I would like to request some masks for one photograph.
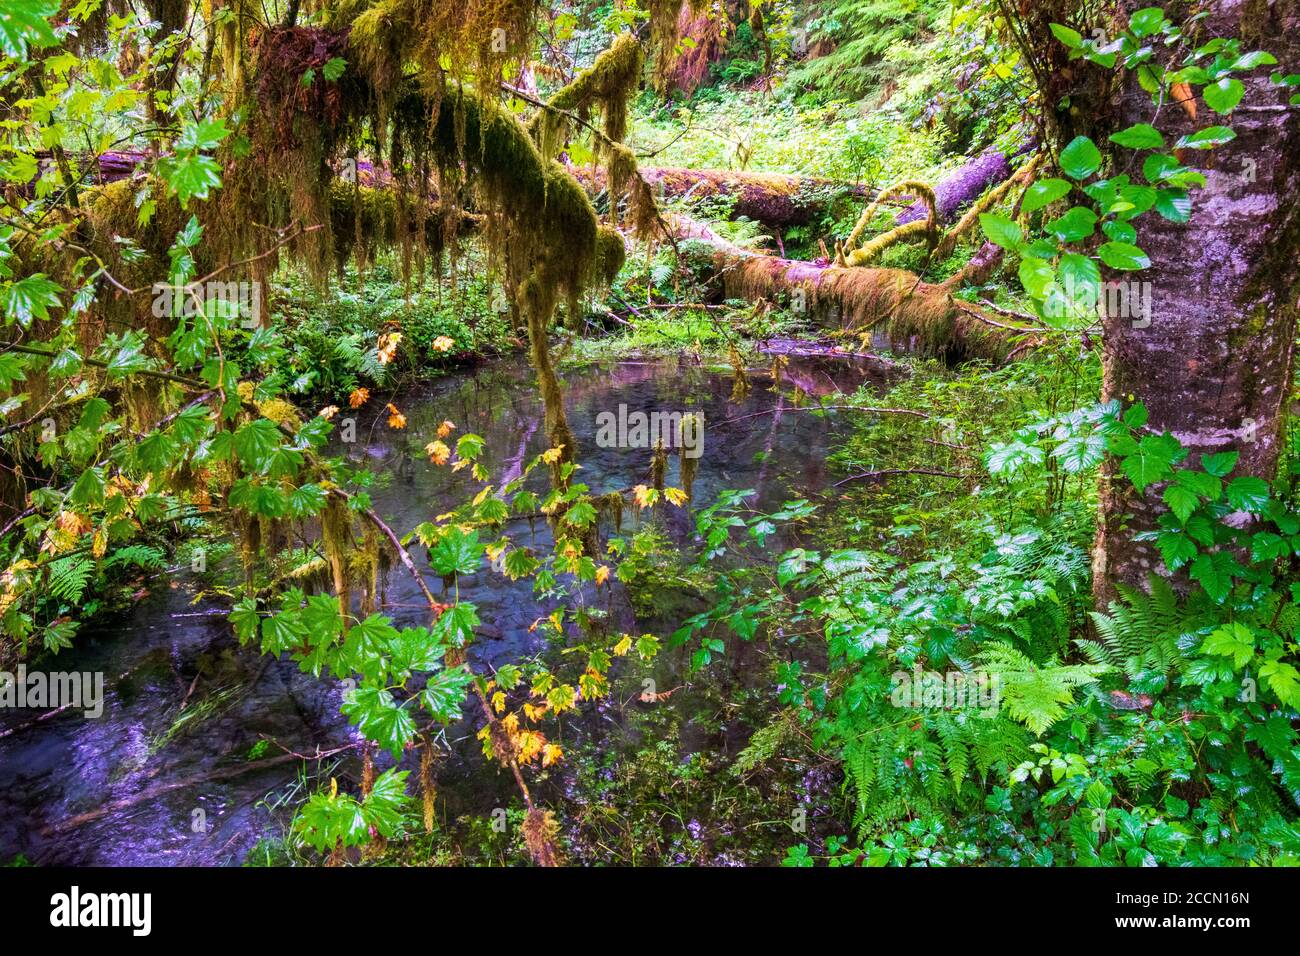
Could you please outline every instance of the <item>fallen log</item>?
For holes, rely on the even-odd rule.
[[[767,300],[806,314],[821,327],[870,337],[873,347],[938,356],[954,361],[981,359],[999,363],[1036,340],[1032,334],[985,317],[984,307],[954,298],[959,282],[927,283],[909,271],[886,268],[848,267],[786,259],[742,249],[699,222],[678,215],[671,220],[688,263],[697,262],[705,279],[719,285],[725,297],[752,301]]]
[[[864,198],[877,192],[871,185],[777,173],[667,167],[639,167],[643,177],[661,199],[701,199],[717,197],[731,200],[730,218],[748,218],[776,230],[808,224],[818,216],[834,209],[836,203],[848,198]],[[1008,155],[991,148],[962,166],[935,186],[936,214],[940,224],[950,224],[987,189],[1010,178],[1012,171]],[[573,167],[569,170],[591,194],[605,189],[604,170]],[[928,204],[919,199],[896,215],[897,226],[927,218]],[[910,204],[915,196],[901,196],[901,201]]]
[[[747,218],[777,229],[808,224],[819,214],[830,209],[837,200],[868,195],[868,187],[829,180],[775,173],[660,167],[642,167],[638,170],[660,199],[701,199],[720,197],[731,201],[730,218]],[[604,170],[573,166],[569,170],[590,193],[598,193],[606,187]]]
[[[1028,145],[1011,157],[993,147],[968,162],[938,183],[934,190],[938,219],[945,224],[953,223],[959,214],[991,187],[1008,180],[1012,176],[1011,160],[1029,150]],[[923,219],[930,213],[926,201],[918,200],[894,219],[897,226]]]

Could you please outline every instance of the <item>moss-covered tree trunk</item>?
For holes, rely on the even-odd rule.
[[[1277,470],[1291,380],[1300,279],[1300,109],[1287,107],[1288,93],[1270,85],[1266,70],[1249,80],[1241,106],[1225,121],[1198,102],[1195,119],[1184,109],[1165,106],[1159,121],[1161,129],[1176,136],[1223,121],[1233,126],[1238,138],[1213,152],[1184,151],[1183,162],[1203,168],[1208,186],[1195,192],[1192,221],[1180,226],[1148,213],[1139,220],[1139,242],[1154,264],[1137,278],[1151,282],[1150,319],[1108,315],[1104,335],[1104,398],[1144,403],[1150,412],[1147,429],[1157,434],[1169,431],[1191,450],[1191,463],[1199,466],[1201,453],[1239,451],[1237,472],[1271,479]],[[1118,582],[1145,585],[1149,574],[1163,567],[1153,546],[1134,537],[1153,527],[1164,509],[1157,487],[1140,496],[1113,467],[1102,479],[1099,529],[1094,554],[1094,592],[1100,604],[1111,600]],[[1216,0],[1199,6],[1209,11],[1207,36],[1241,37],[1245,49],[1264,49],[1276,55],[1283,73],[1300,71],[1300,0]],[[1092,133],[1098,143],[1115,130],[1152,119],[1152,100],[1131,75],[1117,93],[1114,109]],[[1123,17],[1147,3],[1127,0],[1120,4]],[[1170,16],[1191,12],[1184,3]]]

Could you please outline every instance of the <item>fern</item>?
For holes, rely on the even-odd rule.
[[[1074,688],[1096,682],[1101,674],[1110,669],[1107,665],[1094,663],[1074,665],[1037,665],[1015,647],[1003,642],[991,642],[978,654],[982,663],[998,679],[1002,702],[1007,713],[1040,736],[1074,703]]]
[[[119,566],[136,567],[148,570],[159,570],[165,567],[165,552],[157,547],[146,545],[130,545],[116,550],[105,559],[103,567],[108,568]]]
[[[843,550],[828,555],[822,563],[822,571],[830,580],[835,589],[844,593],[856,593],[862,590],[879,587],[884,563],[880,556],[858,550]]]
[[[892,48],[901,41],[912,40],[925,29],[924,25],[937,23],[946,5],[935,0],[840,0],[827,5],[812,31],[813,40],[835,42],[835,49],[826,55],[810,59],[797,68],[793,77],[796,82],[839,94],[858,96],[866,93],[886,78],[888,67],[885,61]]]
[[[95,562],[83,556],[75,555],[58,559],[50,564],[47,588],[49,595],[67,604],[76,604],[80,602],[95,568]]]
[[[775,720],[756,731],[752,736],[748,744],[738,755],[732,766],[733,775],[741,776],[770,761],[784,743],[794,737],[798,713],[795,709],[786,709]]]
[[[1029,752],[1026,730],[1003,716],[983,717],[970,712],[938,711],[925,714],[919,722],[884,723],[854,738],[845,746],[844,759],[846,782],[855,797],[854,824],[865,835],[869,830],[943,805],[955,795],[960,805],[971,805],[983,791],[979,781],[997,767],[1005,769],[1023,761]]]
[[[1098,637],[1098,641],[1076,640],[1077,644],[1090,661],[1122,670],[1132,679],[1148,671],[1168,673],[1180,667],[1186,660],[1186,651],[1200,639],[1205,628],[1213,624],[1184,608],[1169,582],[1162,577],[1151,575],[1149,595],[1138,588],[1120,584],[1118,588],[1121,600],[1109,603],[1109,614],[1090,612]]]

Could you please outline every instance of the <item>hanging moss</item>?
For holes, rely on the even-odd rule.
[[[661,438],[656,444],[651,463],[651,481],[652,487],[661,492],[664,490],[666,482],[667,458],[667,453]]]
[[[609,520],[611,528],[614,534],[621,534],[624,508],[624,501],[622,493],[618,491],[614,491],[595,498],[595,505],[600,518]]]
[[[603,288],[608,288],[613,283],[626,261],[626,246],[623,237],[616,229],[603,225],[598,228],[596,242],[596,251],[593,277],[597,284]]]
[[[350,586],[350,577],[348,573],[348,558],[353,549],[353,538],[351,528],[351,516],[343,499],[331,494],[321,512],[322,544],[332,572],[334,590],[338,597],[340,610],[345,618],[351,613]]]
[[[671,65],[678,48],[680,25],[691,22],[694,17],[704,14],[712,4],[712,0],[647,0],[650,28],[650,39],[656,53],[656,62],[654,72],[656,87],[662,92],[668,88],[671,78]],[[692,15],[683,17],[684,8]],[[719,16],[725,16],[725,12],[720,12]]]
[[[383,189],[335,181],[330,188],[331,221],[336,267],[340,272],[349,258],[357,257],[359,262],[370,262],[378,249],[398,250],[418,248],[436,257],[443,252],[445,235],[441,220],[430,216],[421,217],[417,215],[422,204],[391,189]],[[464,224],[469,225],[473,221],[466,219]]]
[[[697,473],[700,457],[687,454],[684,446],[679,446],[678,452],[679,464],[679,480],[682,490],[686,493],[688,501],[693,498],[693,482]],[[696,431],[697,441],[701,432]]]
[[[586,121],[594,108],[601,113],[603,134],[612,142],[619,143],[627,136],[628,102],[639,84],[644,62],[644,54],[640,43],[632,33],[622,33],[596,59],[590,68],[581,72],[568,84],[553,95],[547,103],[552,109],[540,111],[532,122],[531,129],[545,156],[552,158],[559,152],[561,138],[568,129],[563,112],[572,113]]]

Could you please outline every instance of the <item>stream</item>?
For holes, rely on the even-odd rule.
[[[340,713],[341,685],[300,673],[296,664],[240,648],[225,617],[230,603],[199,595],[203,583],[185,576],[154,580],[133,607],[85,625],[71,650],[27,662],[29,670],[103,672],[103,716],[88,719],[75,709],[37,721],[41,711],[0,709],[0,865],[20,856],[38,865],[238,865],[263,837],[281,834],[296,803],[334,774],[355,779],[353,750],[317,763],[298,758],[351,744],[358,738]],[[790,411],[793,387],[818,395],[884,381],[885,363],[785,345],[778,347],[789,359],[777,392],[768,372],[753,370],[747,396],[733,400],[734,373],[702,366],[689,357],[600,363],[564,373],[568,419],[578,441],[582,480],[596,492],[648,482],[650,450],[596,447],[597,415],[605,411],[703,411],[704,448],[694,486],[694,507],[706,507],[723,488],[754,488],[760,509],[824,489],[833,479],[825,464],[835,418]],[[479,487],[467,473],[434,466],[423,450],[444,418],[456,424],[452,439],[472,430],[487,440],[484,457],[498,483],[543,450],[541,407],[530,369],[516,359],[497,359],[390,396],[408,419],[405,430],[389,430],[381,399],[357,415],[357,441],[333,447],[380,477],[371,491],[377,511],[400,535],[451,507]],[[486,569],[459,581],[459,596],[477,605],[482,624],[470,653],[477,667],[498,666],[545,649],[529,625],[552,608],[534,597],[530,578],[515,582]],[[438,765],[439,794],[452,816],[509,804],[514,783],[479,755],[472,712],[469,717],[443,735],[451,757]],[[388,574],[385,611],[403,626],[427,623],[427,610],[413,582],[398,567]],[[685,509],[671,509],[671,532],[685,540],[692,524]],[[544,522],[536,522],[534,547],[541,553],[550,542]],[[258,746],[263,766],[248,770],[250,751],[264,737],[275,742]],[[632,613],[615,588],[605,588],[626,618]],[[672,454],[666,483],[677,485],[678,458]],[[436,594],[442,582],[426,572]],[[549,800],[563,790],[542,791]],[[590,719],[615,720],[606,712]]]

